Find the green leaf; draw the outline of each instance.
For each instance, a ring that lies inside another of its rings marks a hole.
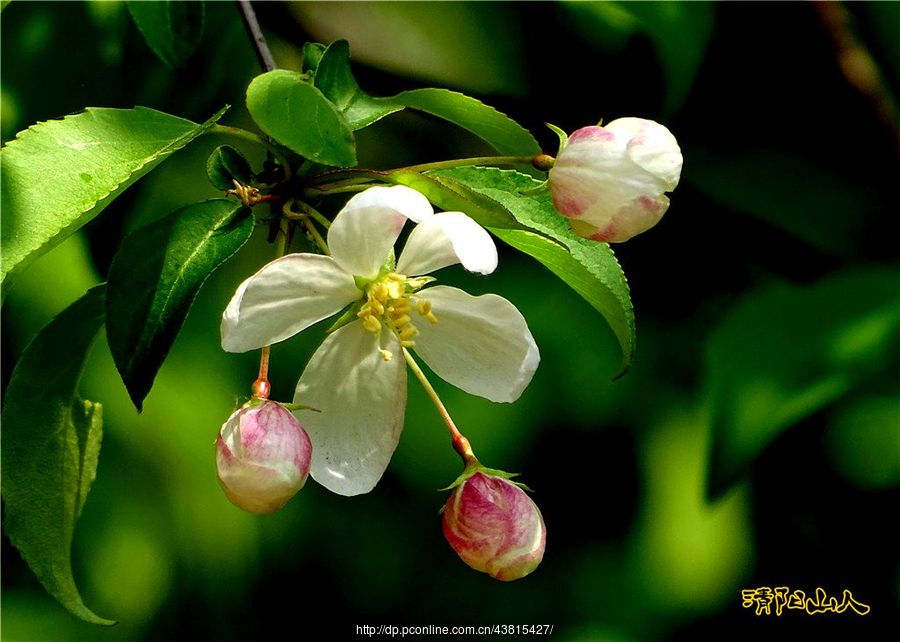
[[[635,347],[635,332],[634,315],[627,282],[610,245],[582,238],[571,231],[565,219],[557,213],[548,195],[522,196],[519,192],[535,188],[541,183],[519,172],[486,167],[466,167],[439,171],[430,174],[446,181],[456,181],[502,205],[523,225],[540,233],[521,230],[490,228],[494,234],[512,246],[536,259],[570,286],[604,316],[620,344],[623,356],[621,377],[631,365]]]
[[[610,248],[572,252],[551,239],[532,232],[517,230],[500,230],[491,228],[491,232],[509,245],[534,258],[574,290],[605,318],[619,343],[622,351],[622,366],[615,378],[620,378],[626,374],[632,363],[635,347],[635,330],[634,315],[625,278]]]
[[[423,88],[403,92],[385,100],[441,118],[468,130],[488,143],[502,155],[532,156],[541,153],[541,148],[530,132],[506,115],[479,101],[463,94],[445,89]]]
[[[494,229],[525,229],[504,206],[459,182],[449,180],[439,175],[425,175],[415,172],[399,170],[389,172],[379,177],[392,183],[407,186],[423,194],[434,204],[446,211],[463,211],[482,226]]]
[[[3,188],[0,192],[2,263],[0,278],[5,284],[8,276],[26,267],[30,262],[62,241],[102,211],[114,198],[167,157],[206,131],[224,114],[225,108],[201,125],[144,107],[129,109],[89,108],[83,112],[60,120],[39,123],[22,132],[1,151]]]
[[[234,179],[244,185],[252,184],[254,176],[249,163],[243,155],[233,147],[226,145],[222,145],[213,150],[207,161],[207,176],[213,186],[223,191],[235,188],[231,180]]]
[[[344,115],[353,131],[359,130],[394,112],[407,108],[418,110],[448,121],[471,132],[491,145],[502,155],[532,156],[541,152],[540,147],[530,132],[508,117],[495,109],[475,99],[460,93],[444,89],[425,88],[403,92],[395,96],[386,98],[375,98],[362,91],[355,80],[350,67],[350,52],[347,40],[337,40],[326,49],[319,63],[315,76],[315,85]]]
[[[157,56],[170,68],[180,67],[193,53],[201,41],[204,29],[205,5],[203,1],[163,0],[156,0],[152,2],[128,0],[127,8],[144,39]]]
[[[308,42],[303,45],[302,52],[302,71],[314,74],[317,70],[319,63],[326,48],[323,44],[311,42]]]
[[[132,400],[139,411],[156,375],[180,330],[199,289],[210,274],[241,247],[250,238],[254,223],[250,210],[233,199],[214,199],[186,206],[132,234],[124,240],[110,267],[107,300],[107,339],[116,365]]]
[[[3,435],[2,460],[3,475],[2,492],[5,508],[4,530],[47,591],[76,616],[91,623],[109,625],[115,622],[97,616],[85,606],[72,576],[71,545],[75,526],[96,473],[102,429],[101,405],[77,398],[77,387],[87,356],[104,319],[104,286],[96,286],[42,329],[22,355],[11,375],[2,412]]]
[[[347,121],[335,105],[317,88],[312,85],[299,73],[286,70],[275,70],[260,75],[253,79],[247,90],[247,107],[254,120],[261,130],[286,147],[311,160],[326,165],[345,167],[353,166],[357,163],[354,137]]]
[[[393,103],[388,99],[374,99],[360,89],[351,71],[349,45],[346,40],[336,40],[325,50],[318,64],[315,76],[315,85],[343,114],[353,132],[364,128],[389,114],[403,109],[403,105]]]
[[[896,348],[900,332],[900,310],[897,305],[897,272],[889,270],[868,270],[840,274],[806,287],[776,284],[752,293],[734,307],[710,337],[706,354],[706,398],[710,400],[713,431],[708,494],[715,497],[727,490],[774,439],[791,426],[834,401],[896,359]]]

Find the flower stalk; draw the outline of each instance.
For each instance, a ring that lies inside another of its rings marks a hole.
[[[451,435],[453,448],[460,455],[466,468],[474,466],[480,466],[480,463],[474,454],[469,441],[459,430],[439,396],[422,370],[409,351],[404,346],[403,351],[406,362],[411,370],[422,385],[447,427]]]
[[[270,353],[270,346],[261,347],[260,362],[258,377],[252,385],[252,391],[251,398],[264,400],[268,398],[271,392],[271,386],[267,376]]]

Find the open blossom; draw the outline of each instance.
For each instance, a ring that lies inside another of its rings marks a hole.
[[[622,242],[650,228],[659,221],[668,208],[669,200],[665,193],[673,190],[679,182],[683,159],[678,143],[667,127],[653,121],[630,117],[615,120],[604,126],[586,127],[573,132],[559,154],[548,176],[554,205],[558,211],[568,218],[573,231],[584,237],[607,242]]]
[[[312,447],[309,437],[292,413],[276,402],[265,400],[252,400],[232,414],[222,427],[216,441],[218,478],[227,497],[237,506],[252,513],[268,513],[279,509],[302,488],[308,476]]]
[[[535,570],[542,560],[546,543],[546,528],[539,509],[522,488],[504,478],[477,472],[457,486],[444,507],[442,520],[444,536],[463,561],[476,570],[487,573],[496,579],[506,581],[520,579]]]
[[[539,361],[539,351],[522,315],[509,301],[494,294],[472,296],[456,288],[444,286],[424,287],[434,279],[422,276],[458,262],[471,272],[487,274],[497,268],[497,250],[487,232],[462,212],[435,213],[427,198],[406,186],[378,187],[354,195],[333,221],[326,236],[331,255],[293,254],[277,259],[240,284],[222,319],[222,345],[226,351],[243,352],[281,341],[351,305],[356,317],[330,334],[312,356],[296,387],[295,402],[321,411],[303,415],[314,449],[311,473],[317,481],[337,494],[354,495],[369,492],[382,476],[397,445],[403,425],[406,400],[406,367],[403,349],[413,349],[438,376],[468,392],[502,403],[516,400],[532,378]],[[416,222],[395,265],[393,247],[407,219]]]

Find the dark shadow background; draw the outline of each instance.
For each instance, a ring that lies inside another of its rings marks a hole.
[[[8,640],[268,640],[319,637],[361,639],[356,626],[554,624],[551,639],[594,641],[813,639],[883,640],[898,629],[897,483],[900,478],[900,433],[897,240],[897,120],[877,113],[900,91],[899,3],[721,3],[259,3],[254,4],[280,67],[298,69],[302,43],[348,38],[361,88],[378,97],[420,86],[446,86],[478,97],[529,127],[550,154],[557,140],[543,122],[571,130],[630,114],[662,121],[676,134],[685,155],[684,171],[668,214],[656,228],[615,249],[630,283],[638,327],[638,353],[630,374],[616,382],[619,349],[601,317],[539,265],[504,248],[499,271],[488,279],[449,270],[439,276],[474,293],[497,291],[522,309],[542,350],[542,364],[532,384],[516,405],[498,406],[436,382],[445,401],[485,464],[521,472],[548,524],[547,556],[532,577],[507,585],[468,570],[442,540],[438,510],[459,468],[439,420],[421,390],[411,383],[405,432],[391,466],[375,492],[355,499],[334,496],[312,482],[282,512],[259,519],[232,508],[216,485],[212,444],[217,430],[255,375],[255,355],[227,355],[218,348],[218,320],[236,285],[272,255],[261,233],[207,282],[140,416],[133,409],[100,340],[83,379],[83,395],[104,403],[105,433],[97,480],[75,535],[76,576],[88,606],[121,624],[106,630],[78,622],[46,595],[8,540],[2,540],[2,638]],[[207,3],[205,40],[183,69],[171,71],[153,56],[120,3],[13,2],[2,11],[2,137],[89,106],[126,107],[142,104],[200,122],[229,102],[225,123],[253,128],[242,102],[246,85],[259,70],[233,3]],[[81,232],[34,264],[9,292],[3,310],[3,383],[33,333],[104,275],[124,234],[187,203],[217,194],[205,179],[205,158],[217,144],[232,143],[260,162],[260,152],[244,143],[209,136],[177,154],[112,204]],[[481,153],[483,146],[464,132],[415,114],[393,115],[359,134],[361,165],[378,168]],[[772,420],[774,435],[731,485],[707,499],[713,435],[731,435],[749,409]],[[741,605],[741,591],[763,586],[853,594],[871,613],[759,615]],[[326,326],[318,326],[273,349],[273,398],[287,399]],[[857,292],[865,304],[841,318],[815,314],[841,296],[833,280],[874,274],[893,296],[878,299],[881,286]],[[835,343],[798,351],[804,329],[782,330],[800,313],[829,337],[861,337],[845,361],[826,359]],[[859,45],[879,69],[880,103],[849,82],[868,68],[851,56],[849,80],[836,41]],[[799,394],[822,380],[845,382],[839,394],[816,400]],[[741,327],[743,308],[772,323],[772,336]],[[765,293],[785,286],[798,295],[781,309],[767,308]],[[846,18],[846,30],[826,28],[823,11]],[[772,359],[740,359],[749,349]]]

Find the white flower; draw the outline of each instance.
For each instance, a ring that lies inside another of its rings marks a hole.
[[[522,315],[507,299],[491,294],[475,297],[447,285],[421,289],[433,279],[421,276],[458,262],[471,272],[489,274],[497,267],[497,251],[488,233],[462,212],[435,213],[425,197],[408,187],[373,187],[353,197],[335,218],[326,236],[331,255],[291,254],[270,263],[241,284],[224,313],[221,327],[223,349],[236,353],[255,349],[287,338],[355,303],[358,317],[330,334],[311,358],[296,387],[295,402],[321,411],[304,413],[303,422],[313,443],[312,475],[320,484],[341,495],[368,493],[379,481],[396,447],[403,426],[406,398],[406,367],[402,348],[412,348],[438,376],[466,391],[497,402],[514,402],[530,381],[539,361],[539,351]],[[416,223],[395,266],[393,247],[407,218]]]
[[[682,155],[676,139],[666,127],[653,121],[631,117],[614,120],[605,126],[587,127],[574,131],[559,154],[548,176],[555,208],[570,220],[570,226],[579,235],[596,240],[610,242],[625,241],[655,225],[668,209],[670,199],[663,193],[672,191],[678,184],[682,167]]]

